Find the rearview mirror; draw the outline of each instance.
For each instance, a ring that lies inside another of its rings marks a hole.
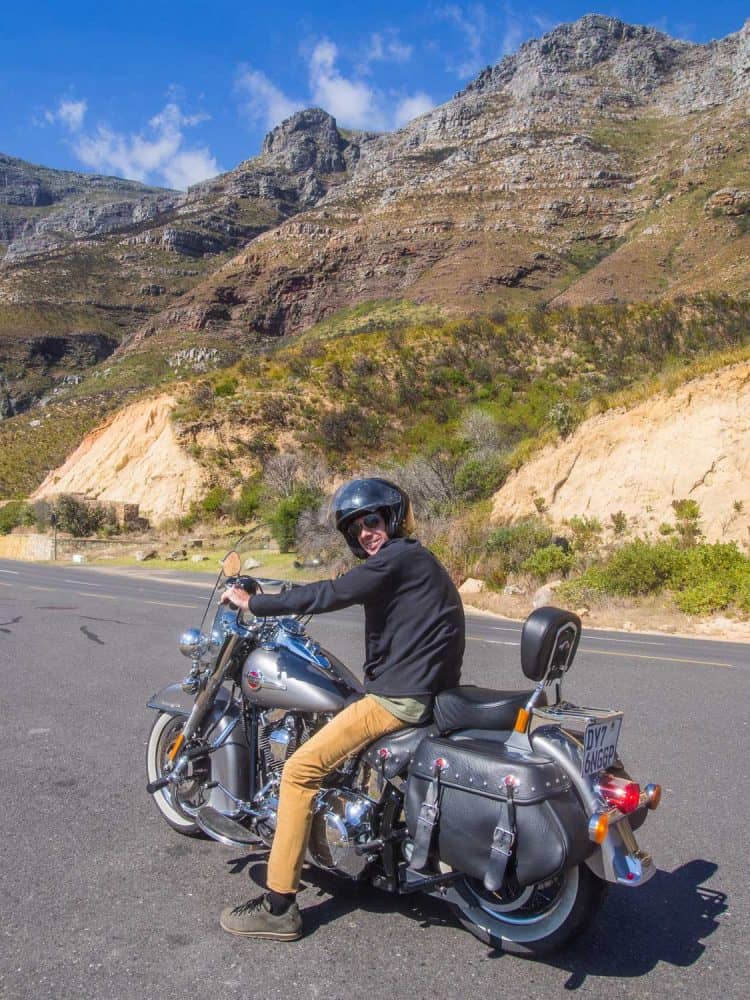
[[[227,577],[234,577],[239,575],[241,568],[241,559],[239,553],[233,549],[226,555],[221,564],[223,573]]]

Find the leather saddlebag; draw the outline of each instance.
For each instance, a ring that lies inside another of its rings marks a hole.
[[[409,768],[406,802],[406,817],[409,834],[415,840],[415,853],[425,859],[427,850],[455,869],[483,881],[494,890],[500,880],[513,874],[520,887],[537,883],[583,861],[596,847],[588,838],[587,819],[566,773],[553,761],[510,748],[495,741],[475,739],[457,740],[429,736],[422,741]]]

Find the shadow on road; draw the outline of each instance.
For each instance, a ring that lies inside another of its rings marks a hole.
[[[633,890],[613,888],[600,914],[589,931],[566,950],[550,960],[550,964],[571,973],[564,987],[573,991],[584,984],[587,976],[631,978],[645,975],[661,962],[683,968],[694,964],[706,950],[703,941],[719,927],[719,918],[727,909],[727,894],[702,885],[719,869],[715,863],[696,858],[670,873],[661,870],[642,888]]]
[[[564,988],[574,991],[584,985],[588,976],[622,978],[633,978],[645,975],[662,962],[685,968],[696,962],[706,949],[703,941],[719,927],[719,918],[728,908],[728,895],[702,885],[719,869],[715,863],[696,858],[670,873],[661,870],[642,888],[635,890],[613,888],[603,908],[588,931],[561,953],[542,959],[545,963],[570,973]],[[306,936],[356,910],[386,915],[396,912],[415,920],[421,927],[459,925],[450,908],[435,898],[418,893],[399,897],[307,867],[300,902],[304,915]],[[265,885],[265,855],[253,854],[229,861],[234,875],[247,870],[251,880],[261,887]],[[498,958],[508,957],[499,950],[491,949],[487,957]]]
[[[417,921],[421,927],[442,925],[460,926],[451,909],[437,899],[421,893],[398,896],[374,888],[367,883],[359,883],[307,866],[303,872],[303,880],[300,887],[299,903],[304,915],[305,936],[311,935],[320,928],[357,910],[386,915],[398,912]],[[247,857],[233,859],[228,862],[234,875],[247,870],[250,880],[260,888],[265,887],[266,855],[254,854]]]

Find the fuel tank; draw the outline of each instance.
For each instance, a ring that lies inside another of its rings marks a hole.
[[[363,691],[361,683],[336,657],[308,638],[299,623],[293,619],[282,619],[271,641],[253,650],[242,664],[241,683],[243,693],[249,701],[263,708],[279,708],[310,712],[334,712],[342,708],[347,700]]]

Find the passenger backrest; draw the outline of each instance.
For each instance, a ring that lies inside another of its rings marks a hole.
[[[535,610],[527,619],[523,627],[521,641],[521,664],[525,676],[535,682],[557,679],[570,667],[577,649],[581,633],[581,621],[574,613],[553,607],[547,606]]]

